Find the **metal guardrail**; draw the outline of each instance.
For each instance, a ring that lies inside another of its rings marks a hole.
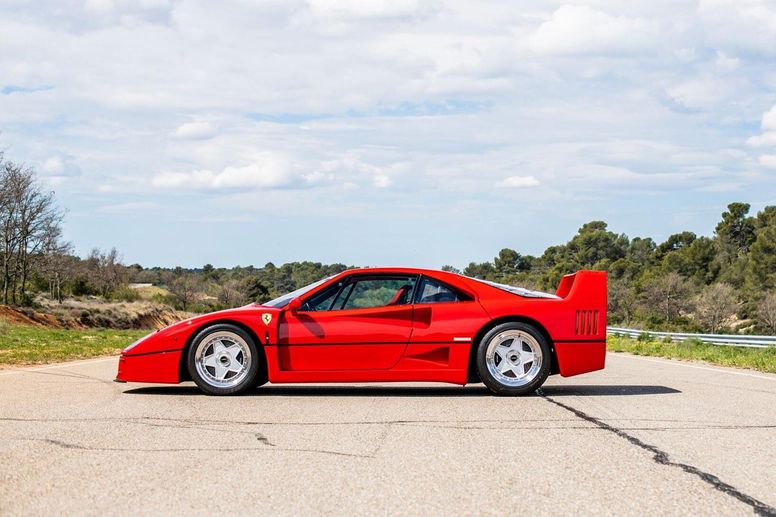
[[[770,346],[776,346],[776,336],[750,335],[699,334],[674,332],[661,332],[615,327],[607,327],[607,333],[613,335],[621,335],[636,338],[642,335],[648,335],[660,338],[668,338],[674,341],[682,341],[688,339],[695,339],[711,344],[729,346],[736,346],[754,348],[766,348]]]

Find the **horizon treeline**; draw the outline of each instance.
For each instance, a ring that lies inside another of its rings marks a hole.
[[[506,247],[491,262],[471,263],[462,270],[465,275],[553,292],[562,276],[580,269],[604,270],[608,272],[609,290],[609,323],[629,325],[633,323],[655,329],[719,332],[732,331],[759,331],[776,333],[776,206],[768,206],[753,216],[749,214],[750,204],[737,202],[728,205],[710,238],[686,231],[673,234],[660,244],[648,237],[630,237],[609,231],[604,220],[585,223],[566,244],[551,246],[540,256],[523,255]],[[448,270],[457,271],[454,267],[444,266]]]
[[[604,221],[585,222],[568,242],[548,247],[541,256],[524,255],[512,248],[501,249],[492,261],[468,264],[461,270],[446,264],[441,269],[498,282],[553,292],[563,275],[582,269],[606,270],[609,274],[609,323],[642,326],[655,329],[719,332],[776,332],[776,206],[769,206],[752,215],[748,203],[734,202],[722,213],[712,236],[700,236],[688,231],[676,233],[659,243],[648,237],[632,237],[612,232]],[[153,300],[187,311],[201,312],[265,301],[351,267],[341,263],[329,264],[308,261],[222,268],[207,264],[200,268],[146,268],[138,264],[123,265],[119,251],[94,249],[85,259],[73,254],[73,246],[61,238],[64,212],[57,206],[53,193],[44,191],[35,178],[34,169],[6,160],[0,155],[0,303],[23,306],[38,306],[37,298],[43,296],[60,301],[68,297],[95,297],[107,300],[134,301],[141,297],[129,284],[146,283],[160,288]]]

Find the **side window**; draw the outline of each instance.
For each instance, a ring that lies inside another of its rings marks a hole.
[[[343,282],[337,282],[336,284],[313,296],[305,302],[301,310],[306,311],[326,311],[331,310],[343,287]]]
[[[460,294],[454,289],[442,283],[428,277],[424,277],[416,298],[416,303],[431,303],[454,302],[462,301],[468,298]]]
[[[398,305],[404,305],[411,302],[417,277],[411,276],[387,276],[385,277],[367,277],[355,280],[349,292],[341,299],[336,300],[335,309],[346,310]]]

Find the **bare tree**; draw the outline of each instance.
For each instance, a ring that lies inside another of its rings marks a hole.
[[[646,285],[643,301],[646,310],[668,321],[674,320],[683,313],[687,312],[692,309],[691,290],[691,285],[686,279],[677,273],[672,272],[656,278]]]
[[[103,297],[107,297],[122,284],[126,282],[127,274],[126,268],[122,263],[118,252],[115,247],[106,252],[104,252],[96,248],[92,250],[87,260],[90,280],[97,288]]]
[[[0,162],[0,259],[2,267],[2,302],[17,304],[17,294],[25,298],[28,280],[34,260],[39,257],[52,235],[59,235],[63,213],[56,205],[52,192],[44,192],[36,181],[34,170],[12,162]]]
[[[765,295],[759,304],[757,313],[759,325],[771,334],[776,334],[776,291],[771,291]]]
[[[63,295],[62,286],[73,278],[78,271],[79,267],[80,259],[71,255],[72,251],[72,245],[68,242],[64,242],[60,240],[59,232],[52,232],[43,247],[42,252],[37,262],[36,267],[38,271],[48,282],[49,292],[49,296],[61,303],[63,299]]]
[[[706,329],[714,333],[718,331],[723,326],[725,321],[734,315],[738,306],[738,300],[734,288],[728,284],[724,283],[719,283],[706,286],[697,298],[695,316],[696,320]]]
[[[170,291],[178,302],[183,310],[187,310],[190,304],[194,301],[199,288],[198,281],[196,277],[190,273],[184,272],[177,276],[172,282],[170,286]]]
[[[632,288],[622,281],[612,281],[609,286],[608,300],[609,310],[612,315],[621,317],[625,325],[629,325],[637,307],[638,301],[636,294]]]
[[[228,307],[232,307],[240,305],[245,302],[244,283],[237,280],[227,280],[218,287],[217,297],[220,303]]]

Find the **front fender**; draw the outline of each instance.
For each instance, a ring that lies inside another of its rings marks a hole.
[[[123,351],[119,361],[117,381],[168,383],[176,383],[181,382],[182,363],[187,345],[198,331],[209,325],[219,323],[231,323],[246,327],[257,339],[260,345],[277,343],[278,316],[279,310],[260,306],[248,306],[241,308],[216,312],[182,321],[141,338]]]

